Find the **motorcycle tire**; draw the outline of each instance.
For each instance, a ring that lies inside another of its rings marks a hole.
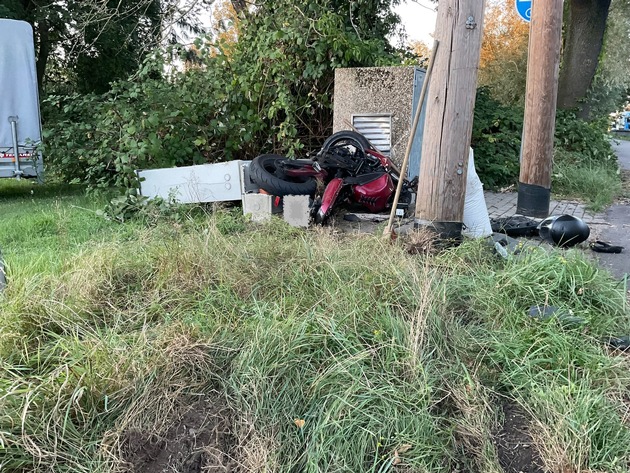
[[[254,183],[262,189],[272,195],[278,196],[293,195],[310,195],[316,192],[318,183],[314,177],[296,178],[283,176],[277,165],[281,161],[289,160],[287,158],[272,154],[265,154],[254,158],[250,164],[250,176]]]
[[[368,149],[372,149],[372,147],[366,138],[361,134],[354,131],[345,130],[335,133],[326,139],[322,147],[322,151],[328,151],[331,147],[345,144],[351,144],[357,148],[361,148],[361,151]]]

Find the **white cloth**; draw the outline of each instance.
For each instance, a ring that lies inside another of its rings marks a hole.
[[[474,152],[470,147],[469,155],[467,177],[467,181],[464,210],[463,221],[465,227],[462,232],[464,235],[475,238],[480,238],[488,236],[492,234],[492,230],[484,194],[483,190],[483,186],[476,172],[474,164]]]
[[[30,142],[37,144],[41,141],[41,128],[37,79],[33,38],[33,30],[29,23],[22,21],[0,19],[0,148],[13,148],[11,125],[7,118],[11,116],[17,116],[18,141],[20,145]]]

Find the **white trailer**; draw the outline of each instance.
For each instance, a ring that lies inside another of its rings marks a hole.
[[[42,137],[33,33],[31,25],[23,21],[0,19],[0,178],[18,178],[25,177],[43,179],[43,163],[40,148]]]

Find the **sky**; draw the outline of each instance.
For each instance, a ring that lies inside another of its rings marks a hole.
[[[406,30],[409,41],[420,40],[431,46],[433,39],[431,34],[434,30],[437,13],[435,12],[436,5],[428,0],[407,0],[399,5],[394,9],[399,15]]]

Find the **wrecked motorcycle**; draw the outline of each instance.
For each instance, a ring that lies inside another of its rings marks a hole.
[[[330,136],[324,143],[322,147],[313,157],[306,159],[292,159],[272,154],[265,154],[257,157],[250,163],[250,174],[252,181],[267,193],[275,196],[296,195],[308,195],[312,197],[311,214],[318,225],[325,222],[335,209],[342,205],[347,208],[357,207],[375,213],[390,209],[398,182],[402,178],[403,184],[397,210],[397,215],[406,215],[411,205],[417,186],[417,178],[409,181],[401,176],[399,170],[390,158],[375,149],[363,135],[352,131],[341,131]]]

